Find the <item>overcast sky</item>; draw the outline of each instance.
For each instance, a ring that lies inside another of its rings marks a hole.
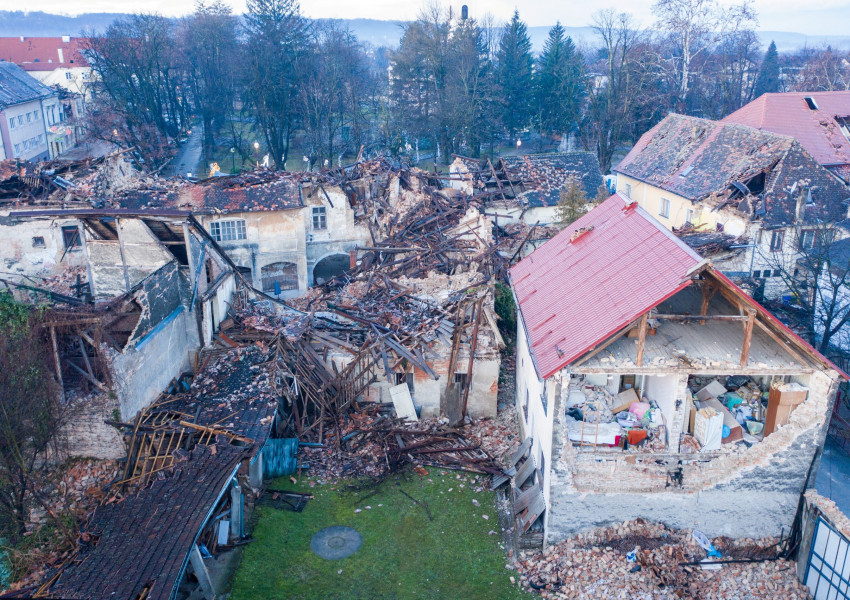
[[[610,7],[631,12],[648,25],[653,21],[650,11],[653,0],[588,0],[569,2],[554,2],[550,0],[467,0],[471,17],[489,12],[502,21],[508,19],[515,6],[519,6],[521,15],[530,25],[552,25],[557,19],[567,26],[583,26],[588,24],[591,14],[598,9]],[[850,30],[850,0],[822,0],[814,5],[794,0],[753,0],[759,16],[761,30],[798,32],[810,35],[847,35]],[[25,9],[66,14],[76,14],[88,12],[156,12],[177,17],[192,11],[195,0],[126,0],[119,2],[112,0],[27,0]],[[413,0],[368,0],[357,2],[337,0],[302,0],[302,11],[306,16],[317,18],[362,18],[412,20],[424,2]],[[20,10],[22,5],[11,0],[0,0],[0,9]],[[245,0],[225,0],[237,13],[244,12]],[[464,1],[454,0],[450,4],[459,7]],[[805,6],[817,6],[816,10],[804,10]]]

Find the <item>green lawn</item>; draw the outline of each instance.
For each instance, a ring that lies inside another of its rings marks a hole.
[[[508,599],[535,598],[513,587],[509,578],[516,573],[506,569],[494,493],[486,490],[478,493],[473,490],[485,481],[473,482],[473,476],[429,467],[427,477],[412,472],[389,479],[371,496],[373,490],[360,492],[340,491],[345,485],[309,487],[303,480],[296,486],[286,477],[272,483],[271,488],[313,492],[315,496],[301,514],[264,507],[258,508],[256,525],[253,534],[255,541],[247,546],[232,585],[232,599],[388,599],[392,598],[477,599]],[[356,528],[364,539],[359,551],[344,559],[331,561],[317,557],[310,551],[310,540],[316,532],[333,524]],[[427,504],[433,517],[431,522],[424,508],[402,494],[400,490]]]

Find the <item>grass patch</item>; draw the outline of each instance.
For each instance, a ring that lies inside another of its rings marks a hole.
[[[479,477],[477,484],[472,475],[431,468],[427,477],[410,472],[389,478],[379,488],[360,492],[341,491],[346,485],[309,487],[303,480],[294,486],[287,477],[272,483],[272,488],[312,492],[315,496],[301,514],[264,507],[257,508],[254,542],[246,547],[232,585],[232,600],[263,598],[318,599],[461,598],[514,599],[534,598],[509,583],[513,572],[506,569],[494,493],[487,490],[477,493],[473,490],[485,482]],[[331,561],[317,557],[310,551],[310,539],[320,530],[331,525],[345,525],[357,529],[363,537],[363,545],[356,553],[344,559]],[[429,520],[424,508],[403,494],[401,490],[429,507],[434,521]]]

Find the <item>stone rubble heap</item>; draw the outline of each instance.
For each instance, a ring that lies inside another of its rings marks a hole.
[[[525,590],[538,593],[547,599],[670,599],[689,598],[705,600],[760,599],[781,598],[791,600],[809,598],[808,591],[796,578],[795,562],[782,559],[759,562],[725,564],[716,570],[705,570],[699,566],[679,566],[680,562],[700,561],[706,558],[706,552],[691,538],[691,532],[672,530],[660,524],[647,523],[641,519],[581,534],[550,547],[544,552],[521,552],[513,566],[518,572],[518,584]],[[719,538],[711,541],[724,557],[714,560],[776,557],[776,539],[759,540]],[[636,548],[636,562],[630,562],[626,555]]]

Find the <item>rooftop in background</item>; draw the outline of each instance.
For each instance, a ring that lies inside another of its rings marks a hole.
[[[754,220],[762,219],[767,226],[783,226],[795,221],[799,195],[809,190],[811,197],[805,209],[805,222],[820,220],[833,221],[841,219],[845,210],[843,202],[847,197],[846,189],[793,138],[734,123],[720,122],[675,114],[671,114],[643,135],[628,154],[613,170],[693,201],[711,200],[716,210],[725,207],[736,208]]]
[[[560,192],[573,180],[578,181],[589,199],[596,198],[599,189],[604,183],[596,154],[591,152],[569,152],[510,156],[500,158],[496,168],[503,173],[508,180],[522,183],[524,195],[530,206],[549,206],[557,204],[560,198]]]
[[[843,166],[840,175],[846,182],[850,182],[850,91],[833,91],[829,92],[794,92],[765,94],[723,119],[724,122],[740,124],[759,129],[793,137],[823,166]]]
[[[73,68],[90,66],[82,54],[87,38],[65,36],[61,37],[21,37],[0,37],[0,62],[8,62],[16,64],[28,71],[49,71],[59,68]]]
[[[653,307],[688,285],[690,274],[704,262],[698,255],[645,211],[618,195],[614,195],[570,225],[511,269],[510,276],[539,376],[547,378],[617,332]]]
[[[26,73],[23,69],[15,64],[0,62],[0,109],[18,104],[52,96],[56,94],[56,92]]]

